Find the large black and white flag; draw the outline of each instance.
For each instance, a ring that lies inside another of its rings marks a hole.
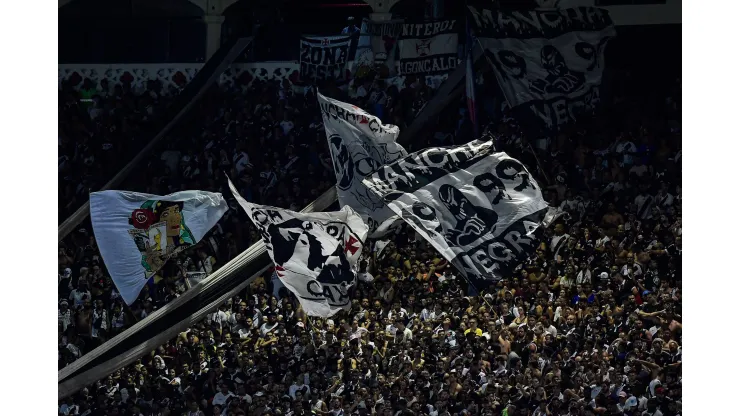
[[[488,58],[493,63],[497,79],[512,110],[533,116],[546,131],[557,131],[565,124],[583,115],[592,113],[600,101],[600,88],[604,66],[604,51],[608,40],[615,36],[615,29],[607,10],[591,7],[581,7],[527,11],[488,10],[469,7],[471,21]]]
[[[449,72],[457,67],[458,59],[457,53],[459,25],[457,19],[445,19],[441,20],[413,23],[403,23],[399,39],[400,61],[400,73],[404,75],[409,74],[419,74],[430,75],[441,74]]]
[[[340,36],[302,36],[300,40],[300,75],[301,81],[313,84],[319,82],[333,80],[338,84],[342,84],[348,80],[348,75],[346,69],[350,46],[351,39],[349,35],[344,35]]]
[[[342,206],[350,206],[365,220],[369,227],[371,239],[386,235],[400,219],[383,203],[382,199],[362,184],[363,179],[382,166],[407,155],[405,149],[396,142],[400,129],[394,125],[384,125],[380,119],[355,106],[317,94],[337,180],[337,192],[339,201]]]
[[[356,264],[361,254],[368,230],[361,217],[346,205],[339,212],[301,213],[275,207],[253,204],[243,199],[229,179],[229,186],[234,196],[258,229],[268,252],[275,265],[275,271],[283,285],[296,295],[307,314],[314,316],[328,317],[340,310],[349,307],[352,302],[347,292],[356,282]]]
[[[364,181],[365,185],[384,199],[385,203],[399,215],[456,267],[470,278],[497,279],[510,275],[516,266],[534,250],[548,207],[542,196],[541,189],[522,163],[494,149],[493,141],[474,141],[459,147],[435,147],[411,154],[378,170]]]

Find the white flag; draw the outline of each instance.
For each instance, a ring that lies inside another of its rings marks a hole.
[[[184,191],[164,196],[112,190],[90,193],[90,214],[96,240],[109,274],[125,302],[129,305],[135,301],[148,279],[160,270],[169,258],[194,245],[214,226],[228,209],[228,205],[220,193],[213,193],[201,191]]]
[[[390,165],[385,166],[363,181],[368,187],[382,197],[386,203],[455,266],[469,277],[496,279],[511,275],[516,266],[534,250],[538,231],[548,210],[539,187],[522,164],[504,153],[495,152],[492,141],[474,141],[463,146],[431,148],[411,154]]]
[[[608,42],[617,34],[608,10],[595,7],[568,7],[561,3],[557,9],[515,10],[469,7],[470,23],[477,34],[477,39],[494,71],[497,82],[512,111],[521,115],[529,114],[528,128],[543,128],[551,132],[562,129],[567,124],[590,116],[601,101],[602,76],[605,66],[605,52]]]
[[[326,317],[331,316],[341,309],[350,308],[351,302],[348,291],[355,284],[356,276],[355,267],[362,252],[362,248],[368,233],[368,228],[360,216],[347,205],[337,212],[302,213],[274,207],[249,203],[241,197],[230,180],[229,187],[237,200],[260,232],[267,250],[275,265],[276,273],[283,284],[296,295],[307,315]]]
[[[391,163],[407,154],[404,148],[395,142],[400,132],[398,127],[393,125],[383,125],[380,119],[355,106],[317,94],[337,180],[337,192],[340,205],[352,207],[368,224],[371,238],[382,237],[400,220],[382,201],[378,196],[371,192],[362,184],[362,180],[383,165]]]

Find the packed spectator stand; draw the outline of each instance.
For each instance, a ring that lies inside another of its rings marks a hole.
[[[256,280],[246,292],[228,301],[206,319],[142,359],[59,403],[61,414],[96,415],[299,415],[303,414],[556,415],[624,414],[678,415],[681,407],[681,272],[680,83],[655,101],[662,103],[653,114],[640,113],[643,96],[625,93],[615,96],[609,113],[579,124],[547,143],[525,140],[517,123],[506,114],[487,125],[501,149],[525,162],[547,191],[547,201],[568,211],[516,275],[493,284],[456,278],[456,271],[412,231],[399,233],[379,255],[367,247],[351,310],[325,320],[306,317],[288,290],[276,288],[268,274]],[[250,201],[298,210],[335,183],[315,96],[288,83],[256,83],[245,93],[239,88],[213,88],[191,116],[125,183],[126,188],[161,195],[188,188],[228,193],[224,174],[237,179],[240,193]],[[59,365],[60,369],[186,291],[188,272],[212,272],[259,239],[248,218],[235,206],[200,245],[169,263],[130,308],[120,300],[100,258],[89,225],[83,225],[59,246]],[[136,147],[124,143],[173,94],[151,85],[143,92],[116,86],[92,93],[64,89],[60,111],[60,183],[60,212],[74,210],[96,186],[89,178],[113,174],[127,159],[114,151]],[[353,87],[354,103],[369,110],[384,104],[384,121],[403,127],[431,95],[424,83],[410,79],[402,90],[372,80]],[[462,144],[470,139],[472,130],[462,111],[447,111],[433,131],[410,151],[433,144]],[[346,93],[334,89],[323,94],[350,101]]]

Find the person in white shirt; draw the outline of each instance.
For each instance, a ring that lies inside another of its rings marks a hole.
[[[370,283],[374,281],[374,276],[367,271],[367,267],[368,263],[366,260],[362,260],[361,262],[360,260],[360,268],[361,272],[357,274],[358,280],[359,280],[366,283]]]
[[[350,334],[349,337],[350,340],[358,338],[362,338],[361,337],[364,333],[368,332],[367,328],[360,326],[358,320],[354,319],[351,328],[348,332]]]
[[[571,190],[567,190],[566,193],[565,198],[560,205],[560,209],[570,213],[576,217],[581,217],[585,212],[586,208],[582,198],[579,198],[573,195]]]
[[[240,400],[240,401],[244,402],[248,404],[252,404],[252,398],[246,391],[246,385],[244,384],[239,384],[237,388],[237,396]]]
[[[560,224],[556,224],[554,228],[555,234],[552,238],[550,244],[550,248],[553,254],[553,259],[557,261],[559,254],[560,250],[565,246],[570,236],[569,234],[565,233],[565,229],[563,224],[558,223]]]
[[[546,334],[550,334],[553,338],[556,338],[558,332],[556,327],[552,325],[548,317],[547,316],[543,316],[543,320],[542,324],[544,331]]]
[[[633,396],[629,396],[626,392],[622,391],[618,393],[619,402],[617,403],[617,407],[620,412],[626,412],[633,407],[637,405],[637,399]]]
[[[274,313],[269,313],[267,322],[266,322],[260,326],[260,331],[263,336],[265,336],[277,328],[278,324],[276,317]]]
[[[296,398],[296,392],[304,390],[304,395],[310,395],[311,390],[309,386],[304,384],[305,380],[304,375],[300,374],[295,377],[293,383],[289,388],[289,394],[294,401]]]
[[[403,336],[402,337],[402,343],[406,343],[410,342],[413,338],[413,334],[412,332],[402,321],[398,320],[395,324],[397,330],[402,332]]]
[[[568,290],[576,285],[575,272],[573,266],[569,265],[566,268],[565,274],[560,278],[559,283],[562,289]]]
[[[656,378],[652,380],[649,384],[648,388],[648,392],[649,398],[653,398],[656,396],[655,389],[663,384],[662,383],[663,376],[662,372],[658,372]]]
[[[385,320],[387,324],[385,328],[386,333],[392,337],[396,337],[395,336],[398,330],[398,328],[395,324],[391,323],[393,318],[389,318]]]
[[[435,312],[428,306],[430,305],[426,305],[422,310],[420,314],[420,319],[425,322],[430,321],[434,319],[431,315]]]
[[[116,334],[124,328],[126,323],[126,319],[125,314],[120,304],[117,303],[114,307],[111,316],[111,328],[113,333]]]
[[[617,144],[615,148],[615,152],[622,154],[622,165],[631,165],[633,160],[632,154],[636,152],[637,148],[634,143],[630,141],[625,138],[621,138]]]
[[[68,326],[73,326],[72,316],[72,312],[68,307],[69,305],[67,300],[61,300],[58,312],[58,322],[62,327],[62,331],[66,333]]]
[[[599,237],[595,242],[595,248],[598,249],[602,249],[606,247],[606,245],[610,240],[610,239],[606,234],[604,228],[600,228],[598,229]]]
[[[652,219],[652,207],[655,202],[655,198],[651,195],[648,194],[646,188],[642,187],[639,194],[635,198],[634,202],[637,208],[637,217],[642,220]]]
[[[108,321],[107,310],[103,307],[103,303],[101,300],[97,300],[92,315],[92,334],[91,334],[93,338],[104,338],[107,334],[108,325]]]
[[[235,397],[235,395],[231,392],[226,384],[220,384],[220,391],[213,397],[212,404],[215,405],[222,406],[227,403],[230,398]]]
[[[69,300],[73,302],[73,307],[77,308],[78,307],[83,305],[85,299],[91,299],[91,295],[87,287],[87,281],[79,281],[76,289],[72,290],[69,296]]]
[[[203,249],[199,249],[197,253],[199,260],[197,264],[199,271],[206,272],[209,276],[213,270],[216,263],[215,257],[211,256]]]
[[[663,182],[659,191],[655,198],[655,205],[662,209],[668,208],[672,206],[674,202],[674,196],[668,192],[667,185]]]
[[[226,305],[220,305],[218,310],[209,316],[211,323],[217,325],[219,329],[222,329],[224,324],[227,323],[228,317],[224,310]]]

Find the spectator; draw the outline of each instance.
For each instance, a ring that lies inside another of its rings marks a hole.
[[[354,17],[351,16],[347,18],[347,26],[342,29],[341,34],[346,35],[353,35],[360,32],[360,28],[356,26],[354,21]]]
[[[328,319],[308,318],[293,295],[273,286],[267,274],[188,330],[135,363],[89,386],[60,404],[60,412],[119,414],[257,415],[272,414],[454,414],[556,415],[577,414],[678,415],[681,407],[681,346],[682,340],[680,164],[665,157],[679,151],[677,130],[660,128],[681,110],[677,106],[674,113],[661,114],[647,130],[618,129],[610,133],[578,125],[594,142],[579,140],[577,134],[564,134],[534,159],[515,122],[508,119],[491,125],[501,149],[534,167],[551,205],[561,206],[569,213],[545,234],[541,244],[514,274],[498,282],[467,282],[414,232],[401,232],[378,254],[366,246],[351,308]],[[256,81],[243,96],[214,88],[187,127],[132,180],[130,187],[160,194],[191,188],[224,192],[225,171],[248,200],[297,209],[333,184],[333,173],[314,97],[288,93],[287,86]],[[110,282],[91,235],[75,231],[59,250],[59,359],[61,367],[183,293],[185,278],[197,272],[211,273],[260,238],[236,208],[204,240],[209,241],[169,262],[130,308],[123,306]],[[383,117],[408,121],[408,114],[423,107],[430,91],[422,81],[409,78],[399,92],[373,81],[355,80],[370,88],[354,102],[375,112],[373,105],[381,103]],[[460,114],[443,114],[429,139],[460,143],[467,139],[458,124]],[[94,120],[106,119],[102,110]]]

